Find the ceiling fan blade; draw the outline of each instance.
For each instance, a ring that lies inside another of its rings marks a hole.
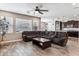
[[[39,10],[42,11],[48,12],[48,10]]]
[[[38,11],[40,14],[44,14],[42,12]]]

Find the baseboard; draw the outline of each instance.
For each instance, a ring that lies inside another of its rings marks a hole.
[[[21,39],[17,39],[19,40],[12,40],[0,41],[0,45],[3,45],[9,43],[18,42],[23,40]]]

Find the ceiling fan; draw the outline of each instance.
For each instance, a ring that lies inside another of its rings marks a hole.
[[[40,7],[38,6],[36,6],[35,11],[37,11],[41,14],[43,14],[43,12],[48,12],[48,10],[38,8]]]
[[[32,13],[34,10],[34,15],[36,11],[37,12],[40,14],[45,14],[42,12],[48,12],[48,10],[42,9],[41,10],[40,6],[36,6],[34,9],[33,11],[32,9]]]

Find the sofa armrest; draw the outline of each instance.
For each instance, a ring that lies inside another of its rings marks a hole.
[[[59,41],[61,45],[62,46],[66,46],[68,39],[67,37],[63,37],[59,39],[61,40]]]

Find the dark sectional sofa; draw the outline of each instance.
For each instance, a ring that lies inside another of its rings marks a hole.
[[[22,35],[23,41],[28,42],[28,41],[32,41],[34,37],[35,38],[45,38],[50,40],[52,44],[53,43],[61,46],[66,46],[68,39],[68,37],[67,32],[60,32],[50,31],[44,32],[46,31],[26,31],[22,32]]]
[[[74,37],[79,38],[79,31],[67,31],[69,37]]]

